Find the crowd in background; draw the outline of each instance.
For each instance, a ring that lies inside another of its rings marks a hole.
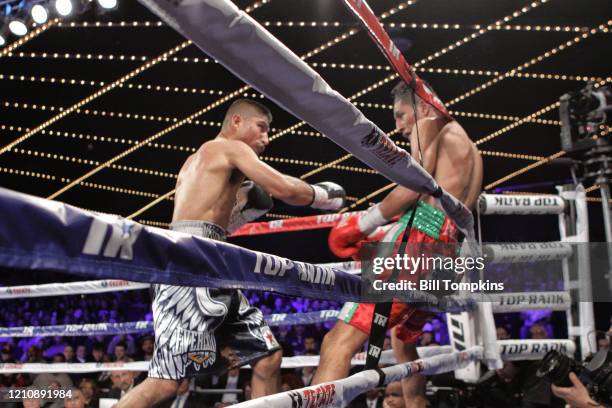
[[[152,320],[148,291],[132,291],[85,295],[23,299],[18,302],[0,300],[0,326],[7,327]],[[152,358],[154,342],[153,333],[107,336],[36,337],[28,338],[0,338],[0,357],[2,363],[19,362],[37,363],[68,362],[116,362],[147,361]],[[97,400],[102,397],[119,398],[146,377],[145,372],[115,371],[111,372],[76,374],[22,374],[0,375],[0,388],[23,387],[73,389],[76,403],[68,402],[65,406],[84,407],[97,407]],[[236,368],[221,376],[182,381],[178,396],[193,402],[195,406],[219,408],[250,398],[250,371]],[[566,338],[565,315],[547,311],[497,314],[498,334],[499,339],[520,338]],[[323,336],[334,325],[333,321],[319,324],[278,326],[273,329],[286,357],[297,355],[319,355],[319,349]],[[264,314],[279,313],[291,314],[333,309],[338,310],[342,305],[336,302],[283,297],[266,292],[245,291],[252,304],[259,306]],[[530,380],[523,375],[534,370],[529,364],[507,363],[497,374],[498,381],[493,388],[502,390],[500,395],[520,395],[533,401],[532,407],[556,405],[549,388],[535,389],[526,393],[515,387]],[[421,347],[450,344],[444,315],[440,315],[425,325],[423,335],[418,339]],[[282,370],[282,389],[286,391],[310,385],[316,367]],[[377,389],[361,396],[350,406],[375,408],[385,400],[383,389]],[[431,385],[453,384],[453,380],[443,375],[431,379]],[[196,389],[242,390],[215,394],[200,394]],[[42,406],[54,408],[65,405],[63,401],[55,401]],[[510,406],[507,396],[497,403],[496,408]],[[604,337],[599,345],[606,346]],[[385,347],[389,348],[390,342],[386,340]],[[443,392],[434,397],[440,399]]]

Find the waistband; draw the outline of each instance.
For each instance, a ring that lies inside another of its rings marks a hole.
[[[437,240],[440,238],[440,232],[447,216],[443,211],[432,206],[422,201],[418,201],[416,208],[416,213],[413,222],[412,227]],[[412,209],[405,212],[400,219],[399,222],[407,226],[413,211]]]
[[[217,224],[201,220],[181,220],[170,223],[170,229],[174,231],[182,232],[206,238],[209,238],[220,241],[226,241],[227,231]]]

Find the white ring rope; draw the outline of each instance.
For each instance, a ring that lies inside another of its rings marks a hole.
[[[559,214],[563,212],[565,208],[565,201],[560,197],[556,195],[523,195],[489,194],[481,194],[478,205],[481,214],[515,214],[519,215],[538,214]]]
[[[146,283],[132,282],[122,280],[107,279],[103,280],[98,280],[62,283],[55,283],[36,285],[29,285],[5,287],[0,287],[0,299],[39,297],[50,296],[73,295],[102,293],[127,290],[131,290],[148,289],[151,285]],[[360,274],[360,262],[336,262],[330,263],[317,264],[318,266],[337,269],[352,274]]]
[[[149,362],[145,361],[137,362],[79,363],[55,363],[51,364],[39,363],[0,363],[0,374],[25,373],[75,373],[128,370],[133,371],[147,371]],[[539,360],[550,350],[557,350],[567,355],[572,355],[575,350],[575,345],[571,340],[559,339],[546,339],[544,340],[499,340],[498,344],[503,360],[509,361],[528,360]],[[319,356],[298,356],[294,357],[283,357],[281,368],[317,367],[319,363]],[[453,353],[452,346],[436,346],[434,347],[418,347],[417,352],[422,359],[426,359],[440,355],[448,355]],[[396,364],[392,350],[385,350],[381,355],[380,364]],[[366,357],[365,353],[357,353],[350,362],[354,366],[365,365]]]

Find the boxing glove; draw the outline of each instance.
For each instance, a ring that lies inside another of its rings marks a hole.
[[[238,191],[236,197],[236,203],[232,210],[230,217],[229,224],[227,229],[229,233],[232,233],[248,222],[254,221],[267,213],[273,206],[273,201],[271,197],[263,188],[251,181],[244,181]]]
[[[330,231],[328,242],[331,251],[337,256],[343,258],[354,257],[359,251],[364,241],[368,240],[368,236],[375,232],[376,228],[389,222],[382,214],[377,204],[361,215],[357,214],[344,219]],[[381,239],[384,235],[384,234],[376,234],[377,240]]]
[[[326,210],[338,210],[344,205],[346,194],[344,188],[337,184],[332,182],[323,182],[311,185],[313,190],[313,200],[310,205],[311,208]]]

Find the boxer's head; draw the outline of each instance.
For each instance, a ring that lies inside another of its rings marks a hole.
[[[268,108],[257,102],[246,99],[239,99],[232,103],[227,112],[223,122],[222,130],[229,138],[241,140],[251,147],[257,154],[261,154],[269,142],[268,135],[270,124],[272,120],[272,115]]]
[[[417,119],[421,119],[427,117],[433,117],[437,116],[437,110],[424,101],[409,87],[403,82],[399,82],[393,89],[391,93],[394,101],[393,110],[396,127],[405,138],[409,136],[415,124]],[[437,97],[430,85],[425,81],[423,81],[425,86]],[[416,115],[414,108],[416,105]]]

